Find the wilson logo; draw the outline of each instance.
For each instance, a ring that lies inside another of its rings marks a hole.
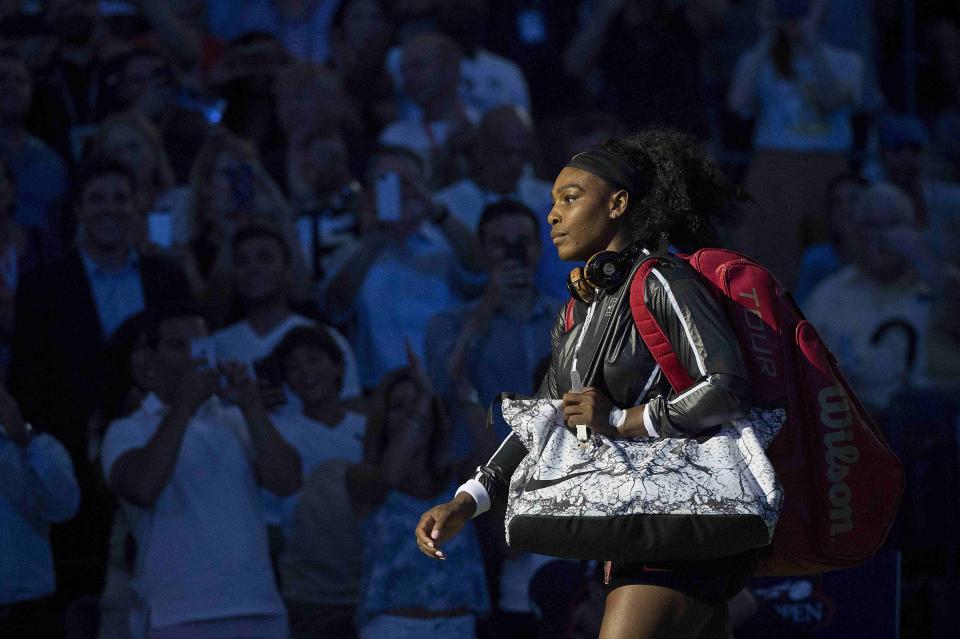
[[[771,343],[771,337],[761,314],[759,300],[756,288],[752,288],[752,293],[739,292],[738,297],[750,299],[753,303],[753,308],[741,306],[746,325],[750,348],[753,353],[755,360],[760,364],[760,371],[763,375],[774,378],[778,376]]]
[[[823,437],[827,469],[826,473],[829,481],[828,498],[832,506],[830,513],[830,537],[853,530],[852,491],[845,481],[850,471],[850,466],[859,461],[859,450],[853,442],[853,431],[849,428],[853,421],[849,400],[842,387],[832,386],[823,389],[819,394],[820,418],[826,432]]]

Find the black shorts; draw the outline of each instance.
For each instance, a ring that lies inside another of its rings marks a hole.
[[[756,570],[760,557],[759,551],[750,551],[720,559],[684,562],[613,562],[609,581],[606,585],[607,593],[620,586],[646,584],[660,586],[674,590],[709,604],[718,604],[729,600],[746,585]]]

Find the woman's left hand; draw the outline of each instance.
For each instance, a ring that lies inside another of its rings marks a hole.
[[[619,437],[619,431],[608,423],[613,404],[604,394],[594,387],[586,387],[581,393],[569,392],[563,395],[562,402],[565,422],[568,427],[573,428],[578,425],[584,425],[596,432],[611,438]]]

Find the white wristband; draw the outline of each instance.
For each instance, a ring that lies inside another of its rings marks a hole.
[[[615,407],[610,411],[609,418],[609,425],[619,430],[624,425],[627,414],[626,410]]]
[[[476,508],[474,517],[485,512],[491,508],[491,501],[488,492],[480,482],[475,479],[469,479],[455,490],[455,495],[464,492],[470,495],[476,503]]]

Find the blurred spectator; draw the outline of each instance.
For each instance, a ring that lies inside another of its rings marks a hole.
[[[0,385],[0,510],[0,547],[6,549],[0,556],[0,637],[58,637],[63,631],[50,599],[55,590],[56,580],[49,538],[49,523],[67,520],[75,514],[79,505],[80,493],[69,454],[57,440],[48,434],[36,434],[20,413],[16,401]]]
[[[913,385],[926,383],[928,329],[934,300],[942,296],[948,281],[946,274],[927,246],[916,219],[911,200],[900,190],[889,184],[881,183],[867,187],[858,201],[846,240],[851,252],[851,264],[820,283],[812,292],[805,311],[837,358],[842,369],[863,402],[870,408],[883,410],[896,392]]]
[[[453,415],[467,415],[463,408],[488,406],[500,392],[507,391],[530,395],[537,390],[530,387],[534,367],[550,352],[550,334],[562,301],[548,297],[535,286],[534,275],[541,248],[539,237],[539,219],[529,208],[517,201],[504,200],[484,207],[478,226],[480,257],[489,280],[480,299],[465,306],[443,311],[429,321],[426,339],[426,361],[431,380],[439,395],[450,403]],[[474,435],[461,424],[456,434],[461,440],[453,453],[457,460],[469,456],[484,457],[493,451],[484,449],[506,437],[507,431],[490,432],[491,441],[478,442],[462,439]],[[481,432],[485,417],[480,420]]]
[[[392,27],[387,18],[384,2],[380,0],[343,0],[335,17],[332,34],[332,61],[345,89],[361,107],[370,132],[376,132],[385,124],[395,120],[397,110],[393,102],[393,82],[385,66],[387,53],[393,36]]]
[[[142,48],[125,51],[105,60],[102,67],[102,93],[98,100],[98,115],[102,118],[114,113],[132,110],[136,110],[150,118],[158,118],[165,106],[169,104],[176,82],[175,70],[169,60],[155,50]]]
[[[0,52],[0,148],[0,154],[9,166],[16,179],[17,192],[16,221],[22,225],[36,227],[53,232],[59,223],[60,208],[68,186],[68,175],[63,160],[47,145],[27,131],[26,120],[33,94],[33,84],[29,70],[24,60],[13,52]]]
[[[228,43],[222,55],[210,73],[210,84],[228,104],[222,115],[222,122],[227,128],[243,138],[252,142],[260,154],[269,153],[282,131],[277,120],[273,91],[273,86],[278,73],[290,62],[291,57],[280,41],[270,33],[252,32]]]
[[[284,380],[302,404],[302,412],[280,414],[273,417],[277,430],[298,451],[305,485],[301,491],[283,499],[279,509],[285,542],[280,561],[281,590],[287,605],[293,637],[354,637],[353,618],[359,593],[360,562],[354,555],[357,534],[347,484],[348,469],[362,461],[366,416],[347,409],[340,400],[344,376],[343,352],[325,331],[305,326],[291,329],[275,349],[272,356],[278,363]],[[268,499],[264,505],[269,512],[271,505]]]
[[[96,406],[104,376],[100,358],[106,341],[126,318],[146,307],[156,307],[191,296],[182,268],[162,257],[138,254],[132,243],[136,216],[136,181],[123,164],[105,160],[82,165],[75,179],[73,208],[81,230],[78,247],[50,266],[23,276],[17,289],[16,316],[11,369],[11,388],[28,420],[57,437],[72,455],[83,496],[81,511],[73,523],[54,529],[54,549],[61,581],[60,593],[68,600],[81,594],[99,593],[102,584],[110,510],[103,501],[98,474],[90,464],[91,443],[87,433],[87,423]]]
[[[80,159],[85,141],[92,133],[92,126],[97,117],[98,88],[100,81],[98,39],[94,38],[99,19],[96,3],[85,0],[51,0],[43,4],[44,12],[39,18],[48,26],[55,44],[51,57],[44,61],[42,55],[30,55],[26,60],[34,62],[34,100],[28,122],[32,132],[52,146],[72,166]]]
[[[484,206],[505,199],[515,200],[529,208],[538,216],[537,229],[543,248],[538,253],[541,257],[537,265],[538,284],[555,295],[566,295],[565,282],[569,268],[558,259],[549,235],[549,227],[545,222],[545,216],[550,207],[552,185],[531,175],[531,162],[535,155],[533,133],[529,115],[518,107],[502,106],[490,110],[483,117],[471,156],[469,176],[439,191],[434,200],[444,205],[470,229],[476,229]]]
[[[23,227],[15,221],[16,197],[16,183],[14,175],[5,161],[0,156],[0,384],[7,384],[15,318],[14,304],[17,287],[22,274],[49,262],[59,255],[59,244],[54,235],[35,227]]]
[[[541,380],[534,380],[536,367],[551,351],[550,337],[561,303],[538,290],[534,277],[541,246],[538,229],[541,222],[532,211],[519,202],[504,200],[484,207],[478,226],[480,255],[489,279],[480,301],[435,315],[428,325],[426,340],[426,364],[433,386],[445,401],[453,420],[451,454],[453,459],[478,464],[491,455],[498,443],[510,432],[503,421],[494,419],[494,429],[486,428],[487,408],[501,392],[507,391],[529,396],[535,393]],[[490,526],[492,539],[483,541],[492,548],[486,549],[487,569],[498,576],[493,582],[496,606],[493,618],[493,637],[521,636],[535,626],[528,595],[530,580],[537,568],[549,559],[527,553],[511,552],[504,546],[502,518],[497,525]]]
[[[462,53],[460,72],[460,93],[466,106],[481,114],[493,108],[506,105],[518,107],[530,112],[530,96],[523,73],[513,61],[490,51],[483,46],[488,20],[489,9],[487,0],[437,0],[437,29],[451,38],[460,46]]]
[[[177,187],[171,166],[159,132],[155,126],[142,114],[132,111],[127,113],[112,115],[100,124],[92,141],[90,151],[94,157],[115,159],[125,164],[137,179],[138,211],[143,217],[143,229],[138,243],[152,242],[168,248],[172,242],[174,220],[181,220],[186,216],[189,203],[189,188]],[[166,229],[160,237],[157,229],[152,237],[149,232],[149,216],[164,216]]]
[[[478,116],[464,104],[459,92],[461,54],[456,43],[448,37],[437,33],[427,32],[414,37],[403,45],[400,64],[404,92],[420,110],[416,113],[389,125],[380,133],[380,144],[409,148],[420,155],[428,167],[432,183],[440,185],[449,183],[463,173],[462,156],[473,140],[475,133],[473,124]]]
[[[203,12],[203,0],[176,0],[172,1],[144,0],[127,0],[128,4],[139,15],[131,16],[142,19],[147,32],[138,39],[139,43],[159,48],[169,59],[174,60],[181,69],[188,70],[203,62],[206,54],[205,48],[210,46],[209,40],[199,28],[199,14]]]
[[[239,230],[232,239],[234,262],[235,289],[245,309],[244,319],[217,331],[213,337],[218,358],[231,361],[238,361],[248,366],[248,370],[257,373],[257,380],[264,392],[264,399],[271,408],[286,401],[279,363],[264,361],[289,331],[301,326],[316,326],[312,320],[291,310],[290,299],[293,282],[291,251],[289,245],[279,232],[263,226],[249,226]],[[361,394],[356,361],[347,340],[330,326],[322,325],[317,327],[324,331],[339,347],[344,368],[341,377],[341,398],[355,398]],[[257,370],[261,364],[266,368]]]
[[[296,62],[287,66],[279,73],[273,86],[273,96],[278,121],[284,140],[271,140],[271,148],[264,150],[265,162],[273,174],[285,176],[284,182],[289,183],[291,178],[289,161],[292,148],[303,144],[303,138],[316,132],[325,131],[332,133],[339,131],[347,145],[351,157],[364,155],[366,142],[364,127],[361,117],[334,71],[315,63]],[[288,188],[288,193],[294,193]]]
[[[156,387],[156,368],[148,337],[149,329],[155,319],[152,311],[142,311],[125,320],[110,339],[105,350],[105,379],[97,413],[91,418],[90,435],[97,443],[96,460],[100,464],[100,447],[109,424],[136,411],[147,396]],[[108,556],[104,587],[100,597],[99,639],[136,639],[132,633],[130,621],[132,611],[143,609],[143,604],[133,586],[136,546],[126,512],[116,504],[113,513],[113,523],[109,534]]]
[[[512,106],[501,106],[488,111],[481,121],[470,162],[469,176],[437,192],[435,199],[448,207],[469,228],[476,229],[484,206],[503,199],[513,199],[538,212],[544,212],[550,208],[552,184],[530,175],[530,162],[533,156],[532,149],[534,143],[530,119],[527,112]]]
[[[208,0],[207,9],[209,24],[213,33],[224,40],[230,40],[254,31],[270,33],[278,38],[292,55],[300,59],[325,62],[331,57],[330,29],[340,0],[249,0],[239,3],[234,0]]]
[[[443,206],[433,202],[425,186],[425,177],[417,160],[404,149],[383,148],[372,158],[369,183],[384,175],[394,174],[398,183],[396,193],[382,197],[372,211],[364,210],[360,237],[350,254],[322,292],[323,307],[336,323],[351,316],[356,326],[354,346],[361,372],[361,384],[366,388],[374,387],[385,373],[406,361],[404,342],[408,339],[418,354],[422,352],[427,322],[432,315],[461,301],[464,282],[476,268],[476,252],[474,234]],[[381,207],[390,207],[395,217]]]
[[[827,209],[828,241],[810,245],[803,252],[796,285],[792,291],[796,303],[803,306],[813,289],[820,281],[833,274],[848,263],[850,259],[850,248],[847,244],[851,235],[850,226],[853,222],[853,212],[860,195],[869,182],[858,174],[848,173],[833,179],[827,189]]]
[[[233,281],[232,236],[238,229],[253,222],[269,225],[280,231],[290,246],[297,246],[292,212],[278,186],[261,166],[255,149],[220,126],[211,131],[197,156],[191,174],[190,201],[186,220],[174,221],[174,243],[181,255],[194,294],[202,304],[207,318],[214,327],[222,326],[239,307],[236,303]],[[294,277],[292,296],[301,300],[306,294],[306,272],[301,253],[291,252]]]
[[[615,114],[630,127],[641,127],[656,124],[677,128],[705,139],[709,133],[700,58],[702,42],[722,27],[728,2],[712,0],[690,0],[680,3],[663,0],[604,0],[594,4],[584,27],[575,33],[562,58],[562,63],[567,74],[588,85],[592,74],[597,73],[603,81],[598,97],[600,107]]]
[[[728,107],[741,118],[755,118],[754,141],[755,153],[746,178],[746,187],[759,206],[754,215],[746,216],[733,236],[734,246],[765,264],[789,287],[794,284],[803,245],[824,238],[826,189],[831,179],[848,171],[846,155],[853,145],[852,115],[861,103],[862,62],[857,54],[824,44],[817,31],[825,0],[760,0],[758,19],[762,34],[757,44],[741,56],[727,97]]]
[[[283,496],[300,488],[299,460],[295,450],[281,438],[268,419],[255,385],[242,364],[231,362],[210,363],[193,358],[193,344],[207,335],[203,319],[194,311],[187,309],[159,314],[149,333],[150,346],[155,350],[157,391],[147,396],[136,413],[111,423],[103,444],[102,467],[111,489],[121,498],[138,544],[134,584],[150,613],[131,622],[151,639],[219,635],[287,638],[287,621],[270,569],[265,529],[257,500],[257,484]],[[236,405],[227,407],[216,394]],[[220,375],[225,377],[225,387],[221,388]]]
[[[392,372],[383,379],[374,397],[365,445],[365,460],[381,468],[383,480],[389,489],[384,501],[363,523],[362,551],[363,571],[357,621],[360,639],[386,637],[430,635],[436,637],[469,639],[475,636],[475,619],[489,611],[489,599],[476,535],[472,523],[444,548],[445,561],[435,565],[423,561],[416,546],[405,541],[409,534],[409,523],[433,499],[454,489],[457,481],[469,468],[450,464],[446,456],[448,431],[447,416],[415,358],[411,357],[413,366]]]
[[[294,209],[298,213],[297,226],[300,247],[315,283],[322,288],[332,274],[338,271],[359,233],[360,221],[357,212],[361,199],[368,196],[351,172],[347,146],[342,137],[336,130],[328,131],[305,132],[288,150],[288,182]]]
[[[878,133],[883,171],[886,179],[897,186],[910,196],[913,201],[919,225],[928,229],[933,248],[942,259],[949,259],[956,251],[956,245],[950,242],[949,228],[960,216],[960,185],[936,179],[927,170],[930,141],[926,127],[917,117],[909,115],[888,115],[879,120]]]
[[[580,23],[579,6],[577,2],[549,2],[545,0],[488,0],[490,24],[496,26],[487,30],[486,41],[490,49],[517,64],[530,88],[530,108],[536,119],[581,110],[589,103],[585,92],[579,90],[578,83],[557,67],[557,61],[562,59],[564,49]]]

